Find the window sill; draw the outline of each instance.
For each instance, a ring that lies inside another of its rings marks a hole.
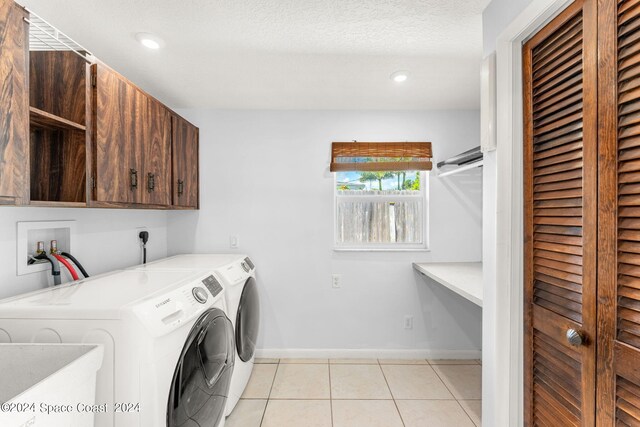
[[[333,250],[335,252],[431,252],[430,248],[342,248],[334,247]]]

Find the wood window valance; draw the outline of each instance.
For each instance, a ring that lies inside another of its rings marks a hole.
[[[383,171],[432,170],[432,142],[333,142],[330,170],[331,172],[348,171]]]

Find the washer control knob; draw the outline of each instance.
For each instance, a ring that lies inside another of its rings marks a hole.
[[[208,295],[204,288],[200,287],[195,287],[192,289],[192,293],[196,301],[202,304],[206,303],[208,299]]]
[[[249,272],[251,269],[249,265],[244,261],[242,261],[241,264],[242,268],[246,271],[244,272]]]

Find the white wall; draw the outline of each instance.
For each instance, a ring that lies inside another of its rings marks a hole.
[[[229,235],[239,235],[240,251],[249,254],[257,265],[262,297],[262,326],[259,347],[276,353],[297,348],[299,353],[315,349],[417,350],[434,355],[476,355],[481,346],[481,309],[434,283],[428,283],[410,268],[413,261],[479,261],[481,256],[481,179],[479,171],[466,176],[438,179],[433,173],[429,183],[431,252],[379,253],[333,252],[333,177],[328,171],[331,141],[432,140],[436,161],[479,145],[479,112],[428,112],[228,111],[182,110],[183,114],[200,127],[201,207],[200,212],[173,212],[169,214],[169,252],[229,252]],[[343,274],[342,289],[331,289],[331,273]],[[404,315],[415,315],[414,330],[403,330]]]
[[[498,323],[497,316],[498,310],[506,310],[496,303],[500,299],[497,290],[496,260],[497,252],[497,150],[484,155],[483,181],[483,255],[484,280],[483,353],[483,424],[494,426],[508,425],[504,423],[509,404],[502,399],[495,399],[495,396],[502,396],[499,392],[503,387],[501,386],[508,374],[508,368],[500,360],[504,360],[505,355],[501,355],[498,346]],[[483,12],[483,53],[487,55],[496,50],[497,39],[515,18],[530,4],[533,0],[493,0]]]
[[[167,256],[167,213],[162,211],[138,210],[42,208],[34,207],[0,207],[0,257],[3,261],[3,267],[0,271],[0,298],[7,297],[45,287],[52,282],[50,271],[18,276],[16,272],[16,234],[18,221],[76,220],[76,235],[72,243],[74,255],[91,275],[125,267],[140,263],[140,247],[137,227],[146,227],[150,233],[150,239],[147,245],[148,260]],[[65,274],[63,280],[69,280],[69,276]]]
[[[482,16],[483,24],[483,46],[484,54],[487,55],[496,49],[496,41],[499,36],[506,28],[533,0],[492,0],[485,9]]]

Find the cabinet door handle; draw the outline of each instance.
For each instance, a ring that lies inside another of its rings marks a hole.
[[[150,193],[154,191],[155,189],[155,174],[149,173],[148,174],[148,181],[147,186],[148,190]]]
[[[177,193],[179,197],[183,195],[184,191],[184,181],[182,180],[178,180],[177,185]]]
[[[138,181],[137,172],[135,169],[131,168],[130,171],[130,184],[131,190],[137,189],[138,185]]]

